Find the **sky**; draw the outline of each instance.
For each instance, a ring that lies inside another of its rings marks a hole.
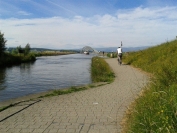
[[[85,46],[89,46],[93,48],[116,47],[120,46],[122,41],[124,47],[154,46],[175,39],[177,35],[177,0],[0,0],[0,29],[7,41],[6,47],[15,47],[20,46],[25,47],[29,43],[32,49],[33,48],[68,49],[79,49]]]

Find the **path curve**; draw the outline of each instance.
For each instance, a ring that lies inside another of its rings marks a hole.
[[[0,113],[0,119],[2,120],[0,123],[0,133],[120,133],[121,129],[120,123],[122,119],[127,107],[131,102],[137,95],[141,90],[143,86],[145,86],[148,81],[148,77],[144,74],[137,70],[127,65],[119,66],[115,58],[110,59],[105,59],[115,73],[116,77],[113,83],[91,89],[74,93],[52,97],[45,98],[40,101],[31,101],[27,103],[22,103],[17,106],[8,109]],[[10,114],[14,114],[8,118],[7,118]]]

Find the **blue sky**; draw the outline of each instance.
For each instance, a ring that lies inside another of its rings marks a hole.
[[[124,47],[151,46],[157,45],[168,40],[173,40],[177,35],[177,0],[0,0],[0,31],[4,34],[7,41],[7,47],[25,46],[28,42],[33,47],[52,48],[61,49],[59,48],[66,49],[81,48],[88,45],[94,48],[101,47],[119,47],[122,40]]]

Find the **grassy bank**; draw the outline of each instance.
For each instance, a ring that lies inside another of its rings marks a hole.
[[[128,64],[130,64],[152,74],[153,76],[151,86],[145,89],[143,94],[133,103],[131,108],[127,114],[127,122],[126,120],[127,125],[125,127],[124,132],[129,133],[177,133],[177,61],[176,63],[177,55],[177,40],[165,43],[158,46],[147,49],[147,50],[131,53],[125,56],[123,60]]]
[[[17,65],[23,63],[30,62],[34,62],[36,59],[36,57],[41,56],[54,56],[63,55],[74,54],[74,52],[63,52],[49,51],[46,51],[42,52],[32,52],[26,55],[22,54],[16,54],[6,53],[1,57],[0,58],[0,67],[4,67],[8,66]]]
[[[93,58],[92,58],[91,73],[92,81],[95,82],[111,82],[113,81],[115,76],[114,75],[114,74],[109,66],[103,58],[95,57]]]
[[[34,52],[35,56],[52,56],[63,55],[74,54],[77,52],[68,52],[70,51],[66,52],[52,51],[44,51],[42,52]]]
[[[0,67],[4,67],[8,66],[17,65],[21,63],[30,62],[35,61],[36,60],[36,56],[35,58],[34,54],[29,54],[25,56],[23,55],[15,55],[6,53],[5,55],[4,53],[4,55],[0,57]]]

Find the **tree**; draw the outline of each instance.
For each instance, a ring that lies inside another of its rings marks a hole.
[[[14,49],[10,52],[13,54],[14,54],[14,55],[19,53],[18,50],[19,49]]]
[[[30,44],[28,43],[25,47],[25,55],[29,54],[30,50]]]
[[[21,47],[21,45],[16,48],[18,52],[21,56],[22,53],[23,55],[25,51],[24,48]]]
[[[5,46],[7,41],[6,40],[4,37],[4,34],[0,32],[0,56],[3,54],[6,49],[6,47]]]

